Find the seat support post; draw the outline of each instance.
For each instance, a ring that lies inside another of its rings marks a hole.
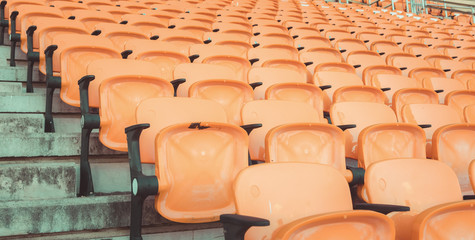
[[[39,52],[34,52],[33,47],[33,35],[37,28],[34,24],[28,28],[26,32],[27,36],[27,59],[28,63],[27,74],[27,78],[26,91],[30,93],[33,92],[33,82],[32,84],[33,78],[33,69],[35,61],[39,61]]]
[[[0,45],[4,45],[4,41],[5,33],[4,35],[5,30],[8,26],[8,20],[5,20],[5,6],[7,2],[5,1],[1,1],[0,4],[0,40]]]
[[[10,16],[10,24],[11,22],[10,33],[11,48],[10,57],[10,66],[12,67],[16,66],[15,59],[16,42],[20,41],[20,35],[16,33],[16,19],[19,13],[17,12],[19,11],[13,11]]]
[[[78,196],[89,196],[94,194],[92,175],[88,159],[89,155],[89,146],[90,134],[93,129],[99,128],[100,124],[100,119],[98,114],[90,113],[89,108],[88,89],[90,82],[96,78],[92,75],[87,75],[83,77],[78,81],[80,92],[80,96],[81,120],[81,126],[82,130],[81,139],[81,145],[80,168],[80,184]]]
[[[143,204],[148,195],[157,195],[159,184],[156,176],[147,176],[143,175],[141,166],[139,142],[140,135],[143,130],[150,127],[150,124],[138,124],[126,128],[125,131],[127,137],[131,182],[131,208],[130,231],[130,239],[135,240],[142,240],[141,232],[142,218]]]
[[[59,47],[56,45],[51,45],[46,48],[44,52],[45,53],[46,75],[46,84],[47,90],[46,94],[45,113],[45,132],[55,132],[53,119],[52,112],[52,100],[55,88],[61,88],[61,78],[53,75],[52,62],[52,58],[54,51]]]

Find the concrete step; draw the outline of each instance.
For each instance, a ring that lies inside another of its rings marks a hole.
[[[0,134],[28,133],[43,133],[45,120],[44,119],[44,114],[40,113],[0,113]],[[81,114],[53,114],[55,126],[56,133],[80,133],[81,131],[80,122]]]
[[[45,108],[46,94],[43,92],[39,93],[22,93],[18,94],[4,93],[0,93],[0,113],[45,113]],[[79,113],[80,111],[79,107],[74,107],[62,102],[59,96],[59,92],[55,91],[53,98],[53,107],[52,109],[53,113]]]
[[[8,93],[17,94],[22,92],[22,83],[20,82],[0,82],[0,93]]]
[[[3,202],[0,206],[0,236],[6,236],[75,231],[99,229],[123,227],[129,226],[130,218],[130,194],[122,194],[120,195],[97,196],[74,198],[36,200],[15,201]],[[181,225],[183,224],[173,223],[163,218],[155,211],[153,206],[154,198],[150,197],[146,200],[144,208],[143,225]]]
[[[77,195],[79,187],[79,157],[72,158],[64,158],[44,160],[8,161],[4,161],[0,162],[0,202],[13,201],[43,199],[50,199],[71,198]],[[90,161],[95,193],[97,194],[124,193],[130,192],[130,175],[128,159],[126,155],[113,157],[107,156],[90,157]],[[147,175],[154,175],[154,165],[150,164],[143,164],[143,172]]]
[[[80,153],[80,149],[81,133],[19,133],[17,134],[4,134],[0,140],[0,158],[5,157],[34,157],[57,156],[78,156]],[[98,138],[98,134],[93,132],[91,135],[89,153],[92,155],[100,155],[123,154],[125,153],[112,150],[102,145]]]

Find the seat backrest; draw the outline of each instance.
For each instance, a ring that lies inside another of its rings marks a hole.
[[[457,177],[450,167],[440,161],[436,161],[425,159],[393,159],[374,163],[365,171],[365,185],[370,203],[379,203],[409,206],[412,211],[418,213],[436,205],[463,200]]]
[[[265,99],[270,100],[278,100],[291,101],[302,102],[307,103],[313,106],[318,113],[323,114],[323,101],[324,95],[321,89],[314,84],[307,83],[289,82],[284,83],[280,83],[274,84],[268,88],[265,93]]]
[[[265,137],[269,130],[280,125],[292,123],[324,123],[326,122],[321,113],[319,113],[309,104],[301,102],[297,102],[273,100],[258,100],[256,101],[249,102],[242,108],[241,115],[243,124],[262,124],[262,127],[253,130],[250,134],[250,148],[249,148],[251,159],[256,160],[264,161],[265,157]]]
[[[251,63],[245,58],[236,56],[226,55],[217,55],[213,56],[210,56],[206,58],[201,62],[215,65],[219,65],[230,68],[236,75],[238,79],[236,79],[244,82],[248,82],[248,72],[251,68]]]
[[[398,121],[402,121],[402,107],[407,104],[438,104],[438,96],[436,92],[432,90],[428,89],[420,88],[402,88],[404,89],[397,90],[394,94],[392,100],[392,107],[398,117]]]
[[[457,91],[453,91],[447,94],[444,101],[445,105],[451,107],[457,111],[461,117],[462,119],[463,117],[463,112],[465,107],[470,105],[475,104],[475,91],[471,90],[461,90]]]
[[[470,123],[475,123],[475,104],[471,104],[473,105],[469,105],[464,108],[464,118],[465,122]]]
[[[255,100],[265,100],[265,94],[268,88],[275,84],[284,83],[288,83],[292,82],[297,83],[306,83],[307,79],[300,74],[296,71],[288,69],[275,68],[265,67],[256,67],[249,70],[248,75],[248,79],[249,83],[262,82],[262,85],[255,88],[254,92]]]
[[[248,138],[246,132],[238,126],[225,123],[202,123],[196,124],[184,123],[164,128],[155,140],[156,154],[158,161],[155,167],[155,172],[160,182],[159,194],[155,200],[155,207],[162,216],[172,221],[188,223],[213,222],[219,220],[220,214],[228,214],[236,212],[235,200],[233,196],[233,183],[239,172],[248,166],[247,157],[247,150]]]
[[[261,164],[252,166],[242,171],[237,177],[234,185],[237,213],[239,214],[264,218],[270,220],[270,226],[266,227],[257,227],[249,229],[246,234],[246,239],[271,239],[274,231],[280,226],[301,218],[314,215],[340,211],[352,210],[351,197],[349,191],[348,185],[341,173],[331,167],[320,164],[304,163],[275,163],[273,164]],[[278,189],[274,186],[280,186]],[[326,184],[329,182],[333,184]]]
[[[402,71],[400,69],[393,66],[381,65],[376,65],[374,66],[369,66],[364,69],[362,73],[362,78],[365,85],[371,85],[372,79],[376,76],[380,74],[402,75]]]
[[[475,124],[454,124],[452,125],[444,126],[438,129],[434,134],[432,139],[433,143],[433,154],[432,158],[443,162],[450,166],[457,176],[459,181],[462,192],[465,196],[474,194],[470,185],[469,176],[467,170],[471,161],[475,159],[475,135]]]
[[[452,92],[455,91],[465,90],[466,89],[462,82],[454,79],[444,78],[433,77],[431,78],[425,78],[423,81],[423,86],[424,88],[433,89],[434,91],[443,90],[443,91],[438,93],[439,97],[439,103],[443,104],[445,101],[447,95]]]
[[[199,44],[195,44],[190,47],[189,55],[199,55],[199,57],[192,62],[196,63],[200,63],[205,59],[208,57],[215,56],[234,56],[238,57],[247,58],[247,53],[245,52],[240,51],[237,49],[233,47],[224,45],[219,45]]]
[[[426,139],[423,129],[414,124],[402,123],[394,124],[379,124],[367,127],[359,134],[358,143],[358,163],[359,167],[366,169],[375,162],[391,159],[406,158],[415,158],[426,159],[425,141]]]
[[[386,96],[382,90],[378,88],[369,86],[343,86],[334,91],[333,96],[332,103],[345,102],[372,102],[384,104],[388,104],[388,100]]]
[[[475,160],[471,161],[471,162],[469,166],[469,174],[470,180],[472,187],[472,188],[475,193]]]
[[[361,131],[365,128],[374,124],[387,123],[396,123],[397,121],[395,114],[389,106],[380,103],[360,102],[340,102],[332,105],[330,109],[330,116],[333,125],[337,125],[356,124],[355,128],[348,129],[344,131],[346,141],[345,145],[346,149],[346,156],[357,159],[358,153],[357,151],[358,137]]]
[[[130,39],[149,39],[148,34],[142,32],[140,28],[134,26],[130,26],[121,24],[101,23],[95,25],[95,30],[101,30],[101,36],[108,38],[119,48],[123,48],[126,41]]]
[[[372,79],[371,85],[378,88],[389,88],[389,90],[386,90],[385,93],[390,101],[391,103],[394,93],[397,91],[401,89],[408,88],[417,88],[422,87],[422,83],[421,83],[416,80],[415,79],[399,75],[385,74],[379,74]]]
[[[150,123],[150,128],[143,131],[140,137],[140,146],[141,162],[154,164],[156,163],[155,148],[155,137],[165,128],[177,124],[199,122],[217,122],[226,123],[227,121],[226,114],[223,108],[217,103],[210,100],[194,98],[165,97],[161,98],[150,98],[143,101],[138,105],[135,114],[136,123]],[[173,114],[169,114],[172,110]]]
[[[102,12],[99,14],[97,14],[97,11],[90,10],[86,10],[78,9],[79,10],[75,10],[71,11],[71,16],[75,16],[75,21],[79,21],[83,23],[90,32],[94,31],[95,29],[95,25],[99,23],[117,23],[117,21],[112,14],[111,14],[107,12]]]

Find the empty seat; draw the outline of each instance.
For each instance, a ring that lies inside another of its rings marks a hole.
[[[345,139],[346,157],[357,159],[358,157],[358,136],[363,129],[374,124],[387,123],[396,123],[397,121],[396,116],[390,107],[381,103],[359,102],[342,102],[333,104],[330,110],[330,117],[333,125],[339,125],[356,124],[356,128],[347,129],[344,131],[345,135]]]
[[[391,41],[375,41],[377,42],[373,42],[370,48],[370,50],[375,51],[380,54],[384,54],[381,56],[386,59],[387,56],[396,53],[402,53],[403,51],[395,42]]]
[[[364,51],[368,50],[365,44],[360,40],[352,38],[348,38],[346,39],[341,39],[336,41],[334,45],[334,47],[338,50],[342,52],[342,56],[346,59],[349,53],[353,52],[354,51]]]
[[[445,96],[444,104],[456,110],[463,119],[463,112],[465,108],[466,107],[470,105],[475,104],[475,91],[471,90],[459,90],[457,91],[453,91],[449,93]]]
[[[333,94],[332,103],[345,102],[372,102],[384,104],[388,105],[388,100],[386,96],[382,90],[378,88],[369,86],[342,86],[336,90]]]
[[[307,68],[312,75],[314,74],[314,71],[317,66],[322,63],[335,62],[343,62],[343,58],[339,51],[333,48],[313,48],[305,52],[300,53],[299,56],[299,60],[304,63],[307,67]]]
[[[464,90],[466,89],[462,82],[459,81],[454,79],[442,78],[425,78],[423,81],[423,87],[428,89],[432,89],[438,93],[439,97],[439,103],[444,103],[447,95],[453,91]]]
[[[363,73],[366,68],[371,66],[386,65],[385,61],[384,60],[379,54],[372,51],[353,51],[348,54],[347,59],[347,63],[354,66],[357,74],[361,77],[362,77]]]
[[[470,163],[475,157],[475,152],[472,146],[473,146],[475,138],[475,125],[471,124],[455,124],[453,125],[443,126],[435,132],[432,139],[433,147],[432,154],[433,152],[433,158],[443,162],[450,166],[458,177],[459,182],[463,195],[473,195],[473,191],[471,187],[468,173]]]
[[[130,39],[149,39],[148,35],[142,32],[140,28],[133,26],[129,26],[121,24],[104,23],[100,23],[95,26],[95,30],[100,30],[100,34],[99,36],[107,38],[111,40],[118,49],[123,49],[125,42]]]
[[[265,161],[265,137],[269,130],[282,124],[297,123],[326,123],[322,112],[317,112],[311,104],[300,102],[283,101],[275,100],[258,100],[256,101],[248,102],[242,109],[241,115],[243,124],[262,124],[262,127],[255,129],[249,134],[250,140],[249,146],[250,156],[252,160]]]
[[[405,77],[400,75],[384,74],[379,74],[372,79],[370,85],[381,89],[385,92],[391,104],[395,92],[401,89],[408,88],[421,88],[422,84],[412,78]]]
[[[376,76],[380,74],[402,75],[402,71],[400,69],[393,66],[381,65],[375,65],[373,66],[369,66],[365,68],[362,74],[362,78],[365,85],[371,85],[371,83]]]
[[[190,35],[188,31],[179,29],[158,28],[154,28],[150,33],[151,37],[151,39],[158,39],[162,41],[172,42],[178,45],[182,48],[188,48],[192,45],[197,44],[201,44],[203,43],[202,38],[191,34]]]
[[[428,89],[420,88],[405,88],[397,90],[393,95],[392,100],[392,107],[398,119],[398,121],[402,121],[401,111],[403,106],[407,104],[438,104],[439,98],[436,92],[432,90]]]
[[[339,172],[326,165],[307,163],[276,163],[272,164],[262,164],[250,167],[242,171],[238,176],[234,185],[234,190],[238,215],[221,215],[221,220],[224,224],[226,239],[288,239],[292,236],[315,239],[335,238],[340,239],[360,238],[375,239],[394,239],[394,231],[392,223],[388,221],[388,217],[378,213],[365,210],[357,211],[352,211],[351,197],[347,183]],[[239,215],[258,217],[253,224],[234,225]],[[252,194],[251,188],[257,189],[260,194]],[[232,235],[231,229],[241,234]],[[276,185],[282,186],[278,191],[275,187]],[[322,196],[321,192],[329,193]],[[323,184],[329,181],[333,184]],[[315,199],[309,203],[308,199]],[[258,225],[248,229],[252,225]]]
[[[264,35],[260,35],[251,37],[249,41],[251,45],[252,44],[259,44],[259,46],[264,46],[278,44],[293,46],[294,45],[293,40],[288,34],[276,33],[271,33]]]
[[[362,80],[354,73],[343,72],[329,71],[320,71],[315,73],[314,77],[315,84],[322,87],[325,86],[324,95],[323,94],[324,104],[324,111],[329,112],[333,97],[335,91],[344,86],[357,86],[363,85]]]
[[[264,100],[265,98],[266,92],[268,88],[275,84],[284,83],[306,83],[307,79],[297,72],[289,69],[285,69],[264,67],[257,67],[251,69],[248,74],[248,80],[250,84],[261,83],[263,84],[261,86],[257,86],[254,91],[254,95],[256,100]]]
[[[331,48],[332,46],[331,42],[326,38],[319,36],[314,36],[310,37],[300,38],[294,39],[294,47],[299,48],[297,49],[304,48],[300,51],[306,51],[310,50],[314,48]]]
[[[449,238],[453,236],[469,237],[473,234],[474,208],[473,201],[463,201],[456,175],[446,164],[437,161],[422,159],[395,159],[374,163],[365,171],[365,183],[370,203],[379,203],[403,205],[409,206],[411,211],[391,214],[391,219],[395,221],[397,239],[429,239],[437,237]],[[385,187],[381,188],[382,181]]]
[[[168,22],[167,20],[161,21],[157,18],[153,16],[142,15],[134,14],[126,14],[121,16],[121,21],[120,19],[121,24],[125,24],[129,26],[134,26],[139,28],[143,31],[141,32],[147,33],[151,31],[152,29],[157,28],[164,28],[168,27]]]
[[[408,75],[409,77],[414,78],[419,82],[422,83],[424,79],[429,78],[436,77],[440,78],[444,78],[446,76],[445,72],[444,72],[440,69],[435,68],[431,67],[423,67],[421,68],[416,68],[410,71]]]
[[[463,122],[461,118],[457,112],[451,108],[445,105],[433,104],[407,104],[402,107],[401,114],[401,119],[403,122],[416,124],[420,125],[424,125],[431,124],[425,128],[426,136],[427,140],[426,149],[428,158],[432,157],[432,137],[434,132],[439,128],[446,125],[458,123],[462,123]]]
[[[436,59],[434,63],[435,67],[443,70],[446,74],[448,78],[452,76],[456,71],[463,70],[472,70],[472,68],[470,64],[453,60],[445,59]]]
[[[400,68],[405,76],[408,76],[409,72],[414,69],[419,68],[427,67],[431,67],[429,63],[411,54],[405,53],[397,53],[389,55],[386,58],[386,64],[394,66]]]
[[[248,50],[248,59],[252,60],[253,62],[252,66],[254,67],[258,67],[262,66],[262,64],[269,60],[276,59],[282,59],[297,60],[298,58],[298,54],[296,58],[294,52],[280,51],[275,51],[274,49],[270,48],[253,48]]]
[[[470,123],[475,123],[475,104],[471,104],[473,105],[469,105],[464,108],[464,118],[465,122]]]
[[[83,23],[90,32],[94,32],[96,24],[103,23],[118,23],[119,20],[116,20],[113,15],[107,12],[101,12],[99,15],[97,11],[89,10],[83,10],[79,9],[77,10],[73,10],[71,13],[71,17],[74,17],[74,20]]]

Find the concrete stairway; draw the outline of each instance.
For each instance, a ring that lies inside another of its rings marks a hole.
[[[95,191],[95,195],[90,197],[76,197],[79,186],[80,121],[79,109],[62,103],[57,92],[54,98],[53,109],[56,133],[44,133],[45,84],[42,76],[36,68],[34,72],[34,93],[25,93],[26,62],[19,60],[16,67],[9,67],[9,46],[0,46],[0,135],[0,209],[0,237],[52,239],[85,238],[91,239],[109,238],[127,239],[130,216],[130,179],[127,154],[106,148],[99,142],[96,131],[91,134],[90,159]],[[153,208],[153,196],[146,200],[143,220],[145,239],[159,237],[166,239],[222,239],[223,234],[218,223],[202,224],[181,224],[171,222],[161,217]],[[150,175],[154,173],[154,166],[144,166],[144,172]],[[27,58],[17,48],[18,60]]]

